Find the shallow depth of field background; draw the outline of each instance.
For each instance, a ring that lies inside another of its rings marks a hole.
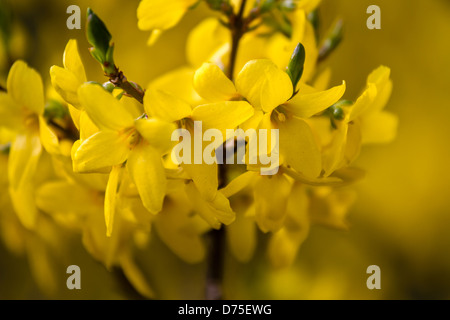
[[[323,0],[321,14],[323,30],[327,28],[337,16],[345,21],[345,36],[342,44],[326,63],[333,69],[332,84],[346,79],[348,88],[345,98],[355,99],[362,88],[370,71],[381,64],[391,67],[394,84],[393,95],[387,109],[397,114],[400,120],[397,139],[391,144],[365,147],[356,164],[368,171],[365,179],[354,185],[359,197],[349,214],[350,231],[342,231],[313,227],[292,269],[280,271],[271,270],[262,252],[249,264],[244,266],[229,259],[225,269],[225,290],[227,297],[237,299],[450,299],[450,149],[450,77],[450,2],[445,0],[415,1],[400,0],[394,1],[381,0],[369,1]],[[153,78],[185,63],[184,50],[187,33],[208,13],[203,6],[187,15],[177,27],[165,33],[154,48],[145,45],[149,33],[137,30],[136,10],[138,1],[99,0],[55,1],[24,1],[0,0],[0,6],[11,6],[16,32],[11,59],[22,58],[41,73],[47,86],[49,82],[49,67],[62,64],[62,56],[67,39],[77,38],[90,80],[105,81],[100,68],[89,55],[84,34],[85,12],[89,5],[105,21],[116,43],[116,63],[126,74],[128,78],[145,86]],[[108,272],[85,252],[79,242],[66,250],[72,258],[71,263],[81,266],[82,291],[68,291],[65,286],[65,269],[60,270],[60,286],[55,296],[48,296],[39,290],[24,257],[13,256],[0,242],[0,299],[41,299],[50,298],[73,299],[111,299],[138,298],[118,270]],[[152,245],[157,247],[161,256],[137,257],[140,264],[149,270],[148,277],[164,298],[202,298],[204,265],[190,266],[182,263],[156,240]],[[66,29],[66,8],[71,4],[80,5],[83,17],[83,31]],[[372,4],[380,5],[382,30],[366,29],[366,8]],[[366,286],[366,268],[373,263],[381,268],[381,290],[368,290]],[[11,62],[0,52],[0,83],[4,83]]]

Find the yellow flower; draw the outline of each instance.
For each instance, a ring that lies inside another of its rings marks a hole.
[[[64,52],[63,61],[64,68],[57,66],[52,66],[50,69],[51,80],[54,88],[67,103],[78,109],[81,109],[81,105],[78,96],[78,88],[87,81],[84,66],[79,55],[77,41],[73,39],[68,41]]]
[[[253,114],[253,108],[246,101],[222,101],[197,106],[193,108],[186,102],[163,91],[155,90],[148,90],[144,98],[144,106],[147,113],[153,117],[169,122],[179,121],[183,120],[181,125],[192,133],[194,126],[194,121],[202,121],[202,130],[213,129],[217,129],[224,133],[229,129],[233,129],[250,118]],[[203,196],[209,201],[215,200],[218,186],[217,169],[217,164],[195,164],[192,160],[190,164],[182,164],[182,166],[188,173]],[[192,158],[194,158],[194,152],[192,152]],[[226,137],[225,133],[222,137]],[[191,150],[195,150],[193,146]],[[191,139],[192,144],[194,139]]]
[[[287,73],[281,70],[270,60],[261,59],[248,62],[240,72],[234,84],[229,80],[218,66],[206,62],[196,73],[194,77],[194,87],[200,95],[212,101],[228,100],[243,97],[255,108],[255,115],[241,126],[245,129],[251,127],[259,129],[279,129],[280,139],[280,152],[284,159],[285,163],[297,171],[310,178],[315,178],[320,175],[322,168],[320,150],[313,132],[305,119],[320,113],[338,101],[345,92],[345,83],[325,91],[318,91],[305,84],[301,84],[298,92],[293,98],[294,92],[293,85]]]
[[[63,57],[63,68],[54,65],[50,69],[51,82],[55,90],[68,104],[69,111],[75,125],[79,130],[80,126],[80,120],[82,109],[78,96],[78,88],[87,81],[85,69],[78,51],[77,40],[71,38],[66,45]]]
[[[382,65],[376,69],[368,76],[366,88],[358,98],[355,103],[341,107],[344,113],[344,119],[335,121],[336,129],[328,125],[328,130],[321,131],[330,133],[332,137],[326,139],[330,141],[324,145],[324,152],[323,157],[325,176],[329,175],[334,171],[350,164],[355,160],[359,153],[362,144],[371,143],[387,143],[393,140],[395,136],[398,120],[396,116],[388,112],[383,110],[387,103],[392,90],[392,81],[390,78],[390,69]]]
[[[33,180],[42,150],[42,146],[50,145],[55,137],[48,127],[43,117],[44,107],[44,91],[41,77],[35,70],[28,67],[25,62],[18,60],[12,66],[7,79],[7,93],[0,91],[0,125],[14,132],[14,137],[12,141],[8,167],[9,189],[15,211],[25,227],[34,228],[38,212],[35,206],[33,184]]]
[[[161,157],[170,150],[172,143],[170,139],[172,133],[175,128],[173,124],[156,119],[137,118],[141,116],[133,109],[127,109],[125,105],[115,98],[101,86],[93,84],[86,84],[81,86],[78,92],[80,100],[88,115],[100,130],[82,142],[75,143],[73,157],[74,171],[82,173],[99,172],[107,168],[112,168],[106,192],[105,213],[109,236],[111,233],[115,207],[115,199],[123,164],[126,162],[126,166],[133,182],[136,186],[143,203],[147,210],[155,214],[161,211],[163,200],[165,195],[166,179]]]
[[[162,31],[172,28],[180,21],[186,12],[197,0],[173,0],[169,1],[165,0],[142,0],[139,5],[137,12],[139,30],[151,30],[152,32],[148,42],[150,45],[154,43],[160,35]]]
[[[189,198],[183,181],[179,180],[173,182],[172,186],[168,192],[162,212],[154,218],[154,223],[155,229],[162,241],[180,258],[189,263],[199,263],[204,259],[206,252],[205,244],[202,238],[203,234],[211,229],[210,225],[199,215],[191,215],[192,211],[198,206],[198,203]]]

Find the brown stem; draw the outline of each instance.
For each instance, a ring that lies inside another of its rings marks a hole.
[[[211,231],[209,235],[211,240],[207,274],[206,293],[206,300],[219,300],[223,299],[223,270],[225,250],[225,230],[223,225],[221,229]],[[228,76],[232,81],[235,67],[239,44],[240,40],[247,30],[249,23],[253,20],[253,16],[247,20],[242,18],[243,16],[247,0],[242,0],[238,14],[231,13],[229,19],[229,23],[232,35],[231,51],[230,56],[230,60],[228,68]],[[224,187],[228,184],[227,177],[227,168],[225,164],[221,164],[218,169],[219,179],[219,189]],[[224,155],[226,152],[225,145],[222,145]]]
[[[144,95],[144,91],[143,91],[136,87],[127,80],[122,71],[119,71],[116,67],[116,72],[112,74],[109,74],[108,77],[110,78],[110,82],[114,84],[115,86],[120,88],[124,90],[127,95],[132,97],[134,98],[142,104],[143,104]]]
[[[242,0],[241,5],[239,11],[237,15],[232,14],[230,18],[230,27],[232,35],[231,51],[230,56],[230,60],[228,70],[228,76],[232,81],[235,67],[238,50],[240,40],[245,33],[246,32],[247,24],[243,17],[244,12],[247,0]]]

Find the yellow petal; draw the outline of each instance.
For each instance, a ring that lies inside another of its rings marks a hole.
[[[291,189],[291,185],[287,179],[282,175],[277,174],[270,177],[265,177],[261,176],[255,184],[254,187],[254,192],[255,210],[256,214],[255,219],[261,231],[266,232],[270,231],[274,232],[278,230],[282,227],[286,213],[287,201]]]
[[[235,214],[231,208],[229,201],[222,193],[218,192],[212,201],[207,201],[202,197],[193,183],[188,183],[185,188],[187,194],[195,206],[195,210],[206,222],[210,224],[212,228],[219,229],[222,223],[228,225],[232,223],[235,219]]]
[[[99,132],[99,128],[94,124],[88,115],[86,111],[81,111],[80,114],[79,118],[80,132],[80,137],[81,141],[83,141],[87,139],[96,133]]]
[[[344,156],[345,156],[345,165],[350,165],[357,158],[361,151],[362,139],[360,123],[358,122],[349,123],[348,127],[347,140],[345,152]]]
[[[228,198],[234,195],[246,187],[258,176],[255,172],[248,171],[244,173],[235,178],[224,188],[220,190],[220,192],[225,195],[224,196]]]
[[[370,75],[368,76],[367,81],[368,84],[373,84],[380,88],[388,83],[389,81],[391,71],[389,67],[383,66],[381,66],[376,69],[372,71]]]
[[[15,131],[20,130],[23,125],[22,120],[20,106],[14,101],[10,95],[4,92],[0,92],[0,125]]]
[[[81,185],[69,183],[69,182],[61,180],[61,181],[48,182],[41,186],[36,193],[36,203],[38,208],[49,214],[55,215],[60,214],[69,214],[74,213],[80,216],[84,216],[98,213],[98,208],[95,196],[90,189],[82,187]]]
[[[54,88],[61,97],[68,103],[79,109],[81,108],[80,102],[78,96],[78,88],[84,83],[78,80],[73,73],[66,69],[62,68],[58,66],[52,66],[50,69],[50,73],[52,84]]]
[[[78,93],[80,101],[92,121],[101,129],[119,130],[131,127],[134,125],[134,118],[132,113],[128,110],[111,94],[101,86],[96,84],[84,84],[79,88]]]
[[[162,0],[142,0],[139,5],[137,12],[139,29],[144,30],[160,29],[165,30],[173,27],[181,20],[188,8],[196,2],[196,0],[174,0],[170,1]]]
[[[39,137],[36,135],[18,135],[12,145],[9,157],[8,174],[10,188],[9,189],[13,206],[20,220],[25,227],[31,229],[34,227],[38,213],[36,208],[34,192],[34,179],[38,163],[42,149]]]
[[[75,126],[79,131],[80,129],[80,121],[81,111],[77,109],[73,106],[69,104],[68,107],[71,118]]]
[[[244,101],[227,101],[225,102],[221,102],[202,105],[193,109],[191,118],[195,121],[202,121],[203,128],[204,130],[211,129],[217,129],[221,131],[224,138],[226,137],[226,130],[228,129],[232,130],[253,116],[254,110],[250,104]]]
[[[221,24],[219,20],[211,17],[204,20],[197,25],[190,33],[187,40],[186,51],[187,58],[191,65],[197,67],[201,66],[205,62],[212,62],[211,58],[223,45],[229,41],[229,30]]]
[[[285,158],[285,162],[297,171],[308,177],[315,178],[319,176],[322,168],[321,153],[311,129],[309,125],[303,120],[295,117],[291,117],[284,122],[279,122],[280,152]]]
[[[155,89],[150,88],[146,93],[144,97],[144,105],[146,113],[152,117],[164,120],[168,122],[173,122],[190,116],[192,110],[190,105],[184,101],[171,94]]]
[[[230,100],[234,96],[238,93],[237,92],[233,83],[223,72],[217,65],[210,63],[205,63],[195,72],[194,79],[194,87],[198,94],[207,100],[213,102],[218,102]]]
[[[218,168],[217,164],[210,164],[212,165],[204,164],[193,164],[193,161],[192,164],[181,164],[182,168],[186,171],[188,175],[193,181],[195,185],[198,189],[201,195],[207,200],[211,201],[215,198],[218,188]]]
[[[153,214],[157,214],[162,210],[163,202],[166,192],[166,187],[167,183],[165,173],[160,154],[156,149],[147,144],[143,144],[134,148],[129,157],[127,164],[128,171],[133,182],[137,188],[143,204],[145,208]]]
[[[122,134],[112,131],[100,131],[83,142],[75,152],[73,161],[74,171],[79,173],[100,172],[102,169],[121,164],[127,160],[130,150]]]
[[[268,250],[269,258],[273,266],[277,268],[282,268],[291,266],[295,259],[300,246],[307,237],[310,228],[309,205],[309,200],[304,186],[300,183],[295,183],[292,189],[288,200],[286,217],[283,229],[274,234],[269,243]]]
[[[40,116],[44,110],[44,93],[42,79],[39,73],[38,73],[33,69],[27,66],[25,62],[19,60],[14,63],[9,72],[7,83],[8,94],[12,96],[14,100],[22,106],[27,108]]]
[[[249,129],[254,129],[259,128],[260,124],[263,119],[264,115],[264,112],[261,110],[255,110],[254,113],[254,115],[246,121],[241,124],[240,127],[242,129],[245,131],[247,131]]]
[[[77,39],[70,39],[67,44],[64,52],[63,61],[64,67],[75,75],[76,78],[82,83],[86,82],[86,78],[85,69],[80,57],[77,43]]]
[[[117,166],[113,166],[110,174],[107,186],[105,193],[105,219],[107,231],[106,233],[107,237],[111,237],[113,228],[115,214],[116,212],[116,204],[118,187],[120,182],[120,176],[122,172],[122,165]]]
[[[153,90],[159,90],[183,100],[187,103],[192,105],[196,105],[200,103],[204,100],[197,94],[193,87],[193,78],[195,70],[191,67],[182,67],[169,72],[168,72],[151,82],[146,91],[146,95]]]
[[[163,121],[156,119],[140,119],[135,122],[135,126],[143,138],[154,148],[158,150],[161,154],[165,154],[169,152],[174,145],[175,144],[171,140],[172,133],[176,130],[176,126],[174,124]]]
[[[231,225],[227,226],[226,233],[227,244],[231,251],[238,261],[245,263],[249,261],[252,257],[256,248],[257,242],[257,230],[256,225],[253,218],[245,215],[245,213],[241,213],[236,215],[236,219]]]
[[[183,260],[189,263],[199,263],[204,259],[205,253],[205,246],[201,238],[201,234],[195,225],[198,220],[202,221],[204,223],[198,216],[191,214],[192,209],[188,201],[184,196],[180,197],[180,192],[175,196],[170,198],[170,199],[164,207],[164,211],[159,215],[155,221],[155,228],[160,238],[175,254]]]
[[[39,118],[39,122],[40,136],[42,145],[47,152],[51,154],[56,155],[61,153],[59,143],[58,137],[57,136],[51,129],[47,124],[45,120],[41,115]]]
[[[337,86],[325,91],[314,93],[303,94],[300,90],[285,106],[286,109],[294,115],[300,117],[304,118],[308,118],[319,113],[323,111],[334,104],[339,101],[344,94],[346,89],[345,81],[343,81],[342,85]]]
[[[269,112],[278,106],[284,103],[292,96],[293,92],[292,83],[287,73],[278,68],[274,63],[269,60],[260,59],[248,62],[240,72],[236,80],[236,87],[239,93],[243,96],[255,107],[261,109],[265,112]]]
[[[346,148],[348,129],[348,123],[340,123],[335,131],[331,142],[323,151],[323,162],[324,176],[327,177],[330,175],[343,164],[344,157]]]
[[[129,254],[125,254],[120,260],[120,264],[126,277],[137,291],[143,296],[150,299],[155,297],[155,293],[150,286],[147,281],[144,273],[143,273],[132,259],[132,258]]]
[[[358,98],[355,103],[351,106],[350,111],[348,118],[348,122],[354,121],[357,118],[362,115],[369,109],[370,109],[377,94],[377,89],[375,85],[373,84],[369,84],[366,89]]]

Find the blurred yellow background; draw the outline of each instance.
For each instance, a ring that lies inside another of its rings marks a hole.
[[[263,252],[248,265],[239,264],[231,259],[227,260],[225,279],[226,296],[235,299],[450,299],[450,174],[446,167],[450,162],[448,143],[450,139],[450,41],[450,2],[446,0],[415,1],[399,0],[394,1],[380,0],[373,1],[323,0],[321,10],[322,27],[325,31],[337,16],[345,20],[344,42],[325,63],[333,69],[332,84],[346,79],[348,89],[345,97],[354,100],[363,88],[368,73],[381,64],[391,67],[394,90],[387,109],[398,115],[400,122],[397,139],[391,144],[365,147],[355,165],[367,170],[366,177],[354,186],[359,197],[349,213],[350,231],[338,231],[315,226],[302,247],[294,267],[288,270],[271,271]],[[189,30],[208,14],[203,6],[189,13],[176,28],[166,32],[154,47],[147,47],[146,42],[149,34],[138,30],[136,15],[137,1],[120,2],[116,0],[86,1],[1,1],[0,5],[10,7],[16,34],[9,59],[24,59],[42,74],[45,82],[49,83],[48,69],[53,65],[62,65],[62,56],[67,39],[78,38],[89,80],[105,81],[97,64],[89,55],[84,34],[84,14],[89,5],[105,21],[116,43],[116,63],[130,79],[144,85],[157,76],[185,63],[185,43]],[[116,299],[137,297],[124,281],[119,271],[109,273],[100,265],[92,260],[76,240],[70,254],[75,265],[83,260],[82,287],[81,292],[69,292],[65,287],[65,269],[61,270],[61,287],[55,297],[65,299]],[[204,265],[188,266],[163,249],[165,259],[139,257],[142,264],[154,269],[148,276],[165,298],[201,297]],[[0,299],[48,298],[35,284],[25,258],[13,256],[0,242]],[[83,13],[83,30],[66,29],[66,7],[78,3]],[[366,267],[374,264],[381,267],[381,290],[368,290],[366,286]],[[373,3],[381,7],[381,30],[367,30],[367,7]],[[0,84],[5,82],[10,60],[0,53]],[[158,272],[171,274],[161,278]],[[153,246],[163,246],[156,241]]]

